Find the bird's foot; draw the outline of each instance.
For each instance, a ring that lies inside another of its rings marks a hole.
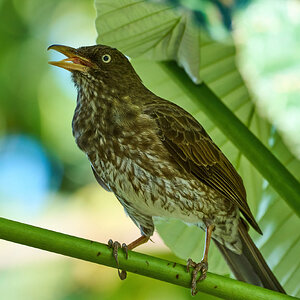
[[[127,260],[128,258],[128,248],[126,244],[124,242],[122,245],[117,241],[114,242],[110,239],[108,242],[108,247],[112,248],[113,250],[113,255],[115,259],[117,266],[118,270],[118,274],[121,280],[122,280],[126,279],[127,275],[127,273],[125,270],[121,270],[120,272],[119,266],[118,253],[118,249],[121,248],[124,250],[126,257]]]
[[[208,265],[207,261],[203,260],[199,263],[195,263],[192,259],[188,259],[187,266],[187,272],[191,271],[190,270],[190,267],[193,267],[194,269],[192,272],[192,277],[191,292],[193,296],[197,294],[197,284],[198,282],[203,280],[206,278],[208,269]],[[197,279],[199,271],[201,271],[201,274],[199,278]]]

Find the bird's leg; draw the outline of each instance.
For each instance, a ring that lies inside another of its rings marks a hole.
[[[122,245],[118,242],[116,241],[114,242],[110,239],[108,242],[108,246],[113,249],[113,255],[117,264],[118,269],[118,273],[121,280],[122,280],[126,279],[127,275],[126,271],[124,270],[119,270],[118,251],[119,248],[122,248],[124,251],[126,255],[126,259],[128,259],[128,250],[131,250],[147,242],[150,238],[150,237],[143,235],[142,236],[132,242],[128,245],[127,246],[124,242]]]
[[[137,247],[147,242],[150,238],[150,237],[143,235],[142,236],[132,242],[128,245],[127,246],[124,242],[122,245],[122,249],[123,248],[126,254],[126,259],[128,259],[128,250],[132,250]]]
[[[195,263],[192,259],[188,259],[187,266],[187,272],[189,272],[190,267],[193,267],[194,269],[192,273],[192,289],[191,291],[193,296],[196,295],[197,291],[196,287],[197,283],[198,282],[205,279],[207,274],[208,268],[208,252],[211,239],[211,235],[214,228],[214,225],[210,225],[206,228],[206,232],[205,247],[203,257],[200,263]],[[197,280],[197,278],[199,271],[201,271],[201,275]]]

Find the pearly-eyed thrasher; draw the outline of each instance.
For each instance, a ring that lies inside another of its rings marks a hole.
[[[141,237],[127,246],[122,246],[126,251],[148,241],[154,230],[153,217],[177,218],[187,223],[200,227],[206,231],[206,240],[203,258],[199,264],[189,259],[187,269],[194,267],[192,274],[192,294],[196,294],[196,282],[205,278],[208,267],[208,251],[211,238],[215,241],[237,279],[278,291],[285,292],[282,288],[248,234],[247,221],[257,232],[262,233],[251,212],[247,203],[245,189],[241,178],[229,161],[208,135],[202,126],[187,112],[178,106],[159,97],[146,88],[126,57],[116,49],[103,45],[76,48],[60,45],[52,45],[47,49],[53,49],[66,55],[66,59],[51,64],[71,71],[73,80],[78,91],[77,104],[72,124],[73,132],[78,147],[87,155],[98,183],[107,190],[113,192],[129,216],[141,231]],[[119,242],[109,242],[116,260]],[[119,276],[125,277],[125,270]],[[199,270],[202,275],[197,279]],[[242,219],[240,212],[246,220]]]

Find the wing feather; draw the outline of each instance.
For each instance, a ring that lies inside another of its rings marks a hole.
[[[188,113],[178,106],[165,100],[160,99],[160,101],[151,102],[145,105],[144,113],[148,114],[156,121],[158,128],[158,135],[168,151],[170,152],[178,164],[187,171],[191,173],[202,182],[221,193],[230,201],[237,205],[247,220],[257,232],[262,233],[252,214],[246,200],[246,192],[241,178],[230,162],[212,140],[201,125]]]

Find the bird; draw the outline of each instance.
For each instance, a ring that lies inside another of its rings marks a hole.
[[[181,107],[156,95],[146,87],[126,56],[115,48],[105,45],[84,46],[77,48],[56,44],[47,47],[63,54],[67,57],[59,61],[49,61],[50,64],[68,70],[77,89],[77,102],[72,122],[72,131],[77,145],[86,154],[97,182],[106,190],[114,193],[127,214],[139,229],[142,235],[128,245],[112,241],[108,242],[118,265],[118,248],[123,248],[126,253],[149,240],[155,231],[154,217],[179,219],[186,223],[199,227],[205,231],[205,245],[202,260],[198,263],[188,258],[187,271],[191,273],[191,291],[194,296],[197,292],[196,283],[206,278],[208,267],[208,253],[211,240],[215,242],[237,279],[283,293],[285,292],[247,232],[251,225],[259,234],[263,234],[249,207],[243,180],[230,162],[196,119]],[[118,270],[120,278],[125,280],[127,272]]]

